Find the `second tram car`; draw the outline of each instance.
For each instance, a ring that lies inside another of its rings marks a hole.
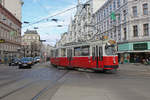
[[[51,52],[51,57],[50,61],[52,65],[57,66],[66,67],[77,68],[81,68],[97,70],[101,70],[105,71],[110,70],[115,70],[119,67],[118,64],[118,57],[116,53],[116,42],[114,40],[110,40],[106,39],[108,40],[103,40],[91,42],[78,43],[70,44],[72,45],[67,45],[53,49]]]

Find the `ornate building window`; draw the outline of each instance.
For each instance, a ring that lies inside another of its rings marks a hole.
[[[148,36],[149,34],[149,24],[143,24],[143,31],[144,33],[143,34],[144,36]]]
[[[133,6],[132,8],[133,16],[136,17],[137,17],[137,6]]]
[[[148,15],[148,4],[146,3],[144,4],[143,5],[143,15]]]
[[[139,26],[135,25],[133,27],[133,36],[136,37],[138,36],[138,27]]]

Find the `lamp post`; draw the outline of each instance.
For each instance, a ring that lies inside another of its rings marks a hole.
[[[29,24],[31,22],[26,21],[22,22],[25,24]]]
[[[21,51],[20,53],[21,49],[20,47],[17,48],[18,54],[19,52],[18,58],[21,57]]]

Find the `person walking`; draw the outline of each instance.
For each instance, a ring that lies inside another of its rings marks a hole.
[[[0,56],[0,65],[2,62],[2,60]]]
[[[121,60],[120,61],[122,65],[124,61],[124,57],[122,56],[121,56]]]

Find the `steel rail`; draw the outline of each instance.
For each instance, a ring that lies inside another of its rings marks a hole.
[[[70,72],[68,71],[66,71],[66,72],[62,74],[59,78],[55,80],[54,85],[49,85],[44,88],[31,99],[32,100],[38,100],[39,97],[43,95],[41,94],[43,94],[50,89],[54,87],[52,86],[55,86],[55,82],[56,83],[60,80],[66,75]]]
[[[29,86],[38,81],[40,80],[36,80],[34,81],[33,81],[29,83],[27,83],[27,84],[20,87],[12,91],[7,93],[2,96],[0,96],[0,100],[4,99],[6,97],[19,91]]]
[[[25,78],[16,78],[18,79],[14,79],[1,84],[0,83],[0,88],[8,85],[22,80]],[[9,79],[9,78],[8,77],[8,79]]]
[[[33,81],[22,86],[12,91],[7,93],[2,96],[0,96],[0,100],[1,100],[9,96],[10,95],[11,95],[23,89],[24,89],[29,86],[35,83],[36,82],[40,81],[41,80],[36,80],[34,81]],[[36,100],[46,91],[51,88],[51,85],[49,85],[44,88],[34,96],[31,100]],[[55,83],[64,77],[69,71],[67,71],[61,75],[58,79],[56,79],[54,83]]]

